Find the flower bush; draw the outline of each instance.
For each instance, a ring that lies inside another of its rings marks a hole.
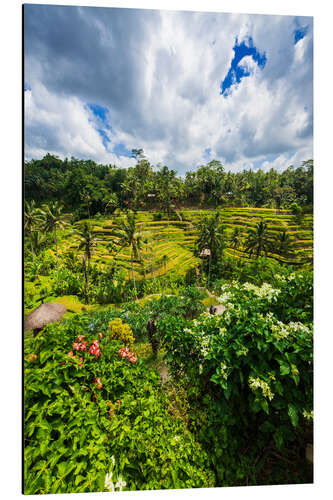
[[[230,462],[230,453],[245,449],[250,439],[253,453],[271,442],[280,449],[297,438],[312,409],[313,343],[311,328],[297,321],[283,323],[270,309],[280,311],[279,299],[285,291],[266,284],[259,286],[235,283],[222,286],[220,301],[226,309],[221,316],[201,315],[199,319],[185,325],[165,325],[164,344],[173,375],[177,377],[181,373],[193,406],[199,408],[201,422],[195,415],[192,421],[203,441],[211,452],[220,485],[230,482],[230,476],[236,461]]]
[[[25,376],[24,407],[25,429],[24,441],[25,452],[24,493],[31,494],[88,492],[98,491],[205,487],[214,486],[216,478],[208,466],[209,460],[208,455],[195,440],[183,421],[170,415],[168,397],[161,388],[158,374],[146,368],[139,358],[127,363],[118,353],[123,347],[119,341],[110,342],[106,334],[107,326],[101,329],[101,315],[79,314],[60,324],[49,325],[36,338],[30,337],[25,338]],[[136,355],[128,350],[127,357]],[[99,331],[105,334],[100,339]]]

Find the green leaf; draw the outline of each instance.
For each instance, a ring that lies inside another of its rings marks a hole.
[[[288,414],[292,423],[293,426],[296,427],[298,423],[298,411],[296,406],[292,404],[288,404]]]
[[[290,373],[290,366],[286,364],[282,363],[280,365],[280,374],[282,375],[286,375]]]
[[[269,408],[268,403],[266,399],[261,399],[260,402],[261,408],[266,412],[264,413],[269,414]]]
[[[49,350],[45,350],[40,353],[40,361],[42,365],[50,356],[52,356],[52,351],[50,352]]]

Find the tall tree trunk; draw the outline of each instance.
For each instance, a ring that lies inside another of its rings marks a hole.
[[[86,303],[88,303],[88,286],[89,282],[90,268],[90,257],[89,255],[87,256],[88,262],[86,276],[86,293],[85,291],[86,297]]]
[[[133,251],[131,251],[131,258],[132,272],[132,276],[134,287],[135,293],[135,297],[137,301],[136,283],[135,281],[134,270],[133,255]]]
[[[86,255],[85,253],[82,259],[83,266],[84,278],[84,298],[86,305],[87,303],[87,270],[86,259]]]
[[[58,270],[58,249],[57,238],[57,234],[56,227],[54,231],[55,236],[56,252],[57,268]]]
[[[32,232],[30,228],[30,242],[31,246],[32,260],[34,263],[34,251],[32,241]]]

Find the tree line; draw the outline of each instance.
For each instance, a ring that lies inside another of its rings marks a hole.
[[[75,220],[92,217],[97,214],[112,214],[116,208],[135,211],[139,209],[158,209],[169,217],[176,213],[182,206],[197,207],[243,206],[282,209],[295,204],[300,207],[311,207],[313,203],[313,160],[307,160],[297,167],[291,166],[281,173],[273,169],[266,172],[259,170],[245,170],[236,173],[228,172],[218,160],[213,160],[194,171],[189,171],[183,176],[177,175],[176,171],[164,165],[153,166],[145,157],[142,150],[133,150],[133,155],[136,159],[136,167],[120,168],[115,165],[98,165],[93,160],[64,159],[48,154],[41,160],[32,160],[24,164],[24,188],[25,200],[29,202],[33,201],[38,205],[59,200],[63,203],[65,211],[72,213]]]

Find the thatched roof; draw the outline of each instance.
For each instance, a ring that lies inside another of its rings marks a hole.
[[[59,320],[66,312],[66,307],[59,303],[44,303],[31,312],[25,319],[24,326],[24,331],[28,330],[35,329],[43,328],[46,324],[55,322]]]

